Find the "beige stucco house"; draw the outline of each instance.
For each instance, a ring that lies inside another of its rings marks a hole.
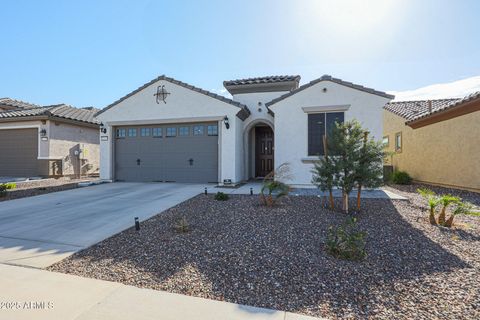
[[[387,150],[394,154],[385,162],[394,166],[394,170],[407,171],[416,181],[480,192],[480,91],[461,99],[448,99],[417,101],[391,102],[384,107],[383,121],[384,135],[383,140]]]
[[[0,177],[49,177],[91,175],[99,174],[99,123],[93,118],[98,110],[90,108],[81,109],[63,104],[50,106],[40,106],[6,98],[2,98],[0,102],[0,151]]]

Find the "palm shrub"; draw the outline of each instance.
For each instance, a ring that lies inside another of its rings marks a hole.
[[[290,172],[290,168],[288,163],[284,163],[276,169],[270,173],[264,178],[260,194],[261,199],[266,206],[273,206],[277,200],[289,194],[290,190],[290,187],[282,181],[289,180],[291,177]]]
[[[450,216],[445,222],[444,225],[446,227],[452,227],[453,223],[454,217],[459,214],[469,214],[472,212],[474,205],[468,202],[463,202],[461,201],[457,203],[456,202],[455,207]]]
[[[421,189],[417,189],[417,191],[423,198],[427,200],[429,208],[429,220],[431,224],[436,225],[437,223],[435,217],[435,211],[438,206],[440,203],[440,199],[432,190],[425,188],[419,188]]]
[[[366,256],[366,252],[365,248],[366,242],[365,243],[366,232],[358,231],[355,218],[349,217],[344,224],[336,228],[330,226],[327,237],[326,248],[329,253],[338,258],[349,260],[361,260]]]
[[[446,217],[446,212],[448,207],[453,204],[459,205],[461,203],[461,199],[458,197],[453,196],[449,194],[445,195],[443,195],[439,200],[439,201],[442,206],[442,208],[438,218],[438,224],[443,225],[441,226],[445,225]]]

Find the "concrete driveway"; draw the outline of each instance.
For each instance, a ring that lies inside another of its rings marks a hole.
[[[161,183],[110,183],[88,187],[15,200],[0,202],[0,263],[38,267],[46,267],[86,247],[90,246],[127,228],[133,226],[135,217],[139,217],[141,221],[203,192],[206,185],[196,184]]]

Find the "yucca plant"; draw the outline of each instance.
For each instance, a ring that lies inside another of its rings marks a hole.
[[[417,189],[417,191],[421,196],[427,200],[429,208],[429,220],[431,224],[436,225],[435,212],[436,209],[440,203],[440,199],[436,194],[436,193],[429,189],[425,188],[419,188],[421,189]]]
[[[449,194],[445,195],[443,195],[439,200],[439,201],[442,206],[442,208],[438,218],[438,224],[444,226],[446,221],[446,212],[448,207],[453,204],[457,204],[457,205],[461,203],[461,199],[458,197],[453,196]]]
[[[453,223],[454,217],[459,214],[468,214],[472,211],[474,207],[472,203],[466,202],[458,202],[456,205],[449,218],[445,221],[444,226],[447,227],[452,227]]]

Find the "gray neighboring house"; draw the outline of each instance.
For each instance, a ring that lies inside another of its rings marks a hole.
[[[0,176],[7,177],[51,177],[70,176],[74,177],[99,174],[99,122],[93,117],[98,110],[93,108],[85,108],[81,109],[63,104],[47,106],[41,106],[7,98],[0,98]]]

